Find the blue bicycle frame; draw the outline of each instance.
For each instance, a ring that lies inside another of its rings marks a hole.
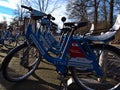
[[[64,36],[64,32],[59,42],[57,42],[53,36],[52,36],[50,32],[47,32],[46,28],[42,33],[41,30],[43,28],[39,28],[41,29],[38,29],[37,35],[40,39],[41,37],[41,42],[42,40],[48,50],[49,51],[56,54],[61,54],[61,50],[62,52],[67,39],[67,36],[63,37]],[[46,24],[49,29],[51,26],[49,28],[48,24],[50,23],[43,23]],[[54,48],[54,49],[53,50],[53,48]]]
[[[28,41],[30,37],[31,38],[33,42],[39,51],[43,56],[46,60],[54,64],[55,65],[57,70],[64,75],[66,75],[67,69],[66,67],[70,66],[77,67],[79,68],[82,64],[82,66],[87,66],[91,68],[86,68],[94,71],[95,71],[98,76],[103,76],[102,70],[101,70],[97,60],[96,61],[96,56],[93,51],[90,47],[90,46],[86,39],[82,38],[74,38],[72,37],[73,31],[70,35],[70,36],[67,37],[67,41],[66,43],[62,54],[61,57],[53,57],[49,55],[47,50],[45,48],[42,43],[36,35],[37,34],[33,33],[32,29],[32,25],[30,24],[29,23],[26,33],[26,38]],[[82,51],[85,56],[85,58],[89,60],[90,62],[91,60],[91,63],[87,63],[89,64],[79,62],[79,60],[68,60],[67,61],[66,56],[68,52],[68,50],[72,41],[76,41],[78,45]],[[84,42],[84,43],[87,48],[89,52],[89,54],[86,52],[85,51],[82,47],[82,44],[81,46],[80,42]]]

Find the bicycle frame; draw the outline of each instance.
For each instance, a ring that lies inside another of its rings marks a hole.
[[[45,29],[41,28],[40,29],[38,29],[37,34],[38,37],[41,38],[42,38],[42,40],[48,50],[48,51],[52,52],[56,54],[61,54],[61,50],[62,52],[67,39],[67,36],[64,37],[64,32],[63,32],[61,37],[59,41],[56,41],[53,35],[52,36],[52,32],[51,34],[49,28],[48,31],[45,27]],[[41,29],[42,29],[43,32],[41,32]],[[48,28],[52,27],[50,26],[51,27],[46,27]],[[53,49],[54,48],[56,49]]]
[[[58,42],[56,42],[56,41],[51,43],[52,39],[49,39],[51,38],[46,35],[40,35],[39,33],[38,37],[39,35],[42,39],[42,40],[46,47],[48,51],[49,51],[57,55],[61,54],[62,52],[67,39],[67,37],[63,37],[65,38],[61,37],[62,39]],[[56,47],[55,44],[55,42],[56,43]],[[52,36],[51,35],[51,37],[52,37]],[[50,43],[49,44],[49,42],[50,42]],[[54,49],[53,50],[53,48],[54,48]]]
[[[62,54],[61,57],[53,57],[49,55],[48,54],[48,53],[45,48],[42,44],[38,37],[37,37],[35,33],[34,34],[32,30],[32,26],[33,25],[29,24],[26,32],[26,39],[29,40],[27,39],[31,38],[33,42],[39,51],[48,62],[50,62],[55,65],[57,70],[64,75],[66,75],[67,71],[67,68],[65,67],[69,66],[80,67],[82,65],[82,67],[87,66],[89,67],[87,69],[91,68],[89,69],[91,70],[95,70],[96,74],[99,76],[103,76],[102,70],[100,68],[98,63],[96,59],[96,57],[94,53],[90,47],[89,43],[87,43],[87,41],[83,38],[73,38],[72,36],[73,32],[72,31],[69,37],[68,35],[68,38]],[[67,61],[66,56],[68,52],[68,50],[72,41],[76,41],[78,45],[82,51],[85,56],[86,59],[90,61],[90,63],[85,64],[83,60],[82,64],[80,61],[79,63],[79,60],[75,61],[71,59],[72,60],[68,60]],[[81,44],[78,42],[84,42],[87,47],[88,51],[89,51],[89,55],[83,50]]]

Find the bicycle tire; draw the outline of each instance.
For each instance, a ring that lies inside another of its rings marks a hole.
[[[19,45],[23,44],[25,40],[25,36],[23,35],[19,35],[16,39],[17,45]]]
[[[17,46],[17,43],[15,39],[14,41],[11,37],[11,39],[4,39],[4,45],[6,48],[11,49]]]
[[[39,55],[35,56],[32,57],[34,58],[32,60],[31,57],[35,54],[33,54],[33,51],[31,51],[31,55],[29,50],[29,54],[23,52],[28,48],[28,46],[25,42],[24,44],[20,44],[22,45],[16,47],[10,51],[6,57],[4,59],[2,63],[2,73],[4,77],[7,81],[13,82],[17,82],[27,79],[36,69],[40,63],[41,58],[40,57]],[[31,48],[35,48],[35,46],[33,45],[30,46]],[[29,57],[26,59],[24,58],[26,57],[22,58],[24,56]],[[35,57],[37,59],[33,60]],[[29,62],[28,61],[29,58]],[[18,60],[19,59],[21,60]]]
[[[99,56],[100,54],[99,58],[100,60],[100,56],[101,58],[103,51],[101,54],[101,52],[103,49],[104,46],[104,54],[106,50],[109,53],[105,54],[107,55],[106,59],[107,61],[104,65],[104,70],[102,70],[106,73],[104,73],[105,77],[101,78],[96,76],[95,73],[91,72],[89,72],[83,71],[83,72],[79,70],[79,68],[72,67],[71,70],[72,76],[74,80],[81,89],[82,86],[83,90],[120,90],[120,49],[116,48],[115,46],[107,45],[106,46],[103,44],[95,44],[97,45],[92,45],[91,47],[95,52],[97,56],[98,54],[97,55],[98,51],[100,53]],[[99,62],[100,64],[100,61]]]

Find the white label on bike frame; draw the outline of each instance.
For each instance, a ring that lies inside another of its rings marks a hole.
[[[85,58],[77,57],[75,58],[71,58],[70,61],[75,61],[80,63],[84,63],[89,64],[93,62],[92,60],[89,60]]]
[[[94,62],[85,58],[71,58],[68,62],[68,66],[72,66],[77,67],[82,70],[90,69],[94,69],[93,68],[92,62]]]

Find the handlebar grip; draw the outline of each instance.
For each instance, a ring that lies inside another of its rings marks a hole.
[[[28,6],[21,5],[21,7],[27,9],[31,11],[34,10],[30,7],[26,7]]]
[[[52,20],[55,20],[55,17],[52,17]]]
[[[55,20],[55,16],[54,18],[51,14],[48,14],[47,17],[50,21],[51,18],[51,20]]]

